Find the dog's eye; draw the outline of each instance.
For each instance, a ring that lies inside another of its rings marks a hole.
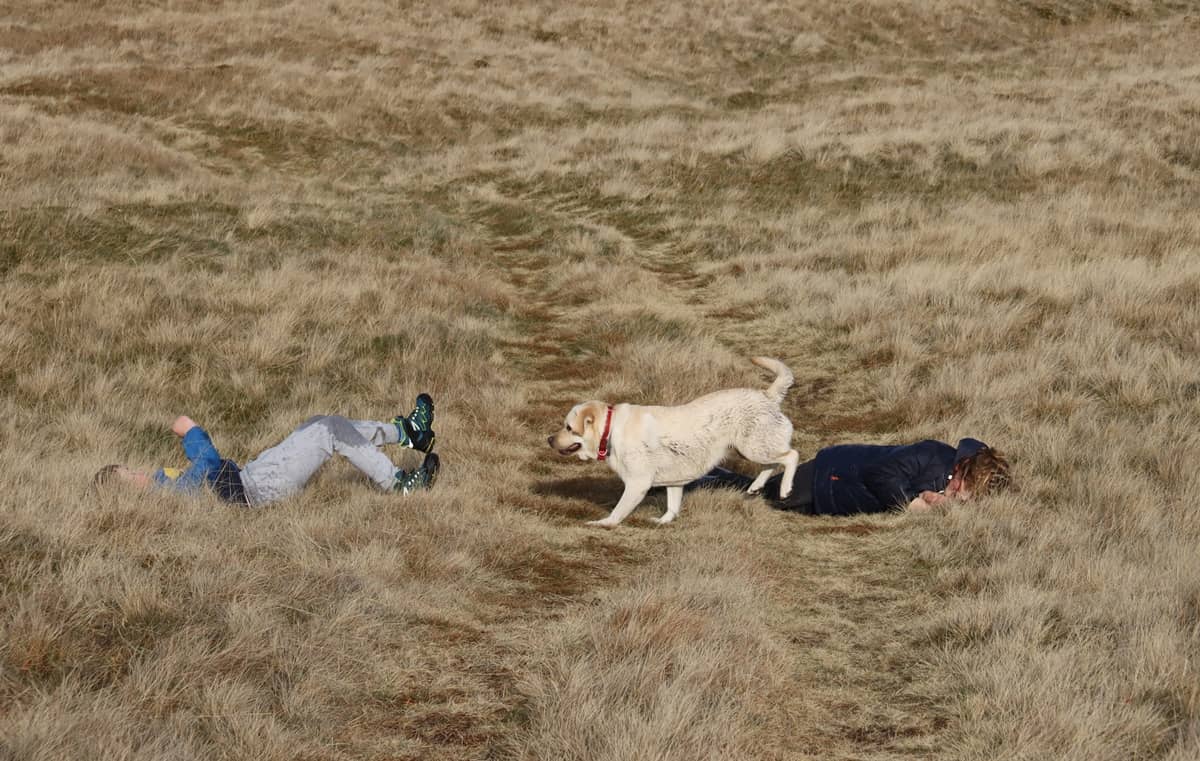
[[[574,433],[570,425],[566,423],[565,428],[568,433]]]

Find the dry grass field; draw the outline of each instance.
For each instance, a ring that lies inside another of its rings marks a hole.
[[[770,2],[394,3],[374,0],[56,3],[15,0],[0,12],[0,759],[576,759],[952,759],[1191,760],[1200,756],[1200,63],[1200,14],[1192,3],[1106,0]],[[782,514],[734,493],[692,494],[673,526],[656,528],[661,492],[611,533],[583,526],[611,509],[622,487],[604,465],[557,459],[544,443],[577,399],[674,404],[725,386],[767,385],[751,354],[782,357],[798,377],[786,404],[804,459],[826,444],[980,437],[1010,454],[1019,489],[944,514],[835,520]],[[182,464],[170,420],[186,412],[210,430],[224,453],[243,462],[313,413],[391,418],[425,389],[435,395],[444,472],[435,490],[406,498],[378,493],[341,463],[328,468],[302,496],[257,511],[160,494],[88,493],[89,476],[105,463]]]

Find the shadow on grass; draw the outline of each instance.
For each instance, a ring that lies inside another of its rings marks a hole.
[[[618,477],[584,477],[542,480],[535,483],[532,488],[533,493],[541,497],[564,500],[567,504],[556,504],[553,512],[557,517],[570,520],[597,520],[606,517],[623,494],[624,486]],[[654,526],[652,519],[665,509],[665,490],[657,488],[651,490],[634,513],[624,520],[622,525],[641,526]]]
[[[892,530],[893,526],[875,524],[859,523],[850,523],[828,526],[819,526],[808,528],[809,533],[818,534],[845,534],[857,536],[863,536],[874,533],[878,531],[887,531]]]
[[[540,496],[576,500],[584,500],[592,504],[611,508],[620,498],[624,489],[622,482],[617,477],[577,477],[573,478],[538,481],[533,485],[533,492]]]

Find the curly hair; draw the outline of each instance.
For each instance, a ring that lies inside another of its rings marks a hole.
[[[1002,453],[989,447],[985,447],[972,456],[963,459],[956,464],[956,470],[959,474],[965,487],[974,495],[981,496],[992,491],[999,491],[1012,487],[1012,482],[1009,462]]]

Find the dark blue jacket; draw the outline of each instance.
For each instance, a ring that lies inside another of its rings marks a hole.
[[[222,459],[207,433],[198,426],[194,426],[182,437],[182,446],[191,466],[186,470],[174,476],[165,469],[161,469],[154,474],[154,482],[162,487],[186,493],[194,493],[206,486],[210,488],[225,502],[245,504],[246,500],[238,466],[232,460]]]
[[[929,440],[901,446],[851,445],[832,446],[818,451],[813,464],[813,510],[815,514],[840,515],[883,512],[906,505],[924,490],[940,492],[946,487],[957,461],[974,454],[986,446],[982,442],[969,438],[960,440],[957,449],[939,441]]]

